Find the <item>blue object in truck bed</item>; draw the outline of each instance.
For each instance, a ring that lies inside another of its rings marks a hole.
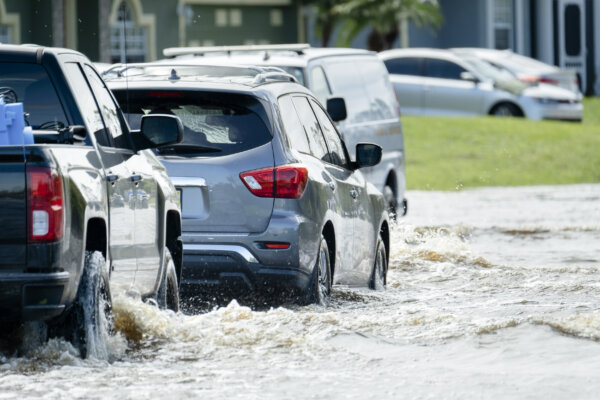
[[[0,145],[14,145],[33,144],[33,137],[31,127],[25,127],[23,108],[23,103],[15,103],[5,104],[4,99],[0,96]]]

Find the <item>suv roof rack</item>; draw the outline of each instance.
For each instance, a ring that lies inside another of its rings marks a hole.
[[[162,54],[166,57],[173,57],[187,55],[191,55],[202,56],[208,53],[225,53],[230,54],[234,52],[284,51],[289,51],[300,55],[304,54],[304,50],[309,49],[311,45],[307,44],[274,44],[270,45],[249,45],[227,46],[195,47],[177,47],[165,48]]]
[[[282,71],[278,71],[272,70],[274,71],[267,71],[259,74],[254,78],[253,83],[256,85],[264,84],[270,81],[275,82],[297,82],[296,78],[290,74],[286,73]]]
[[[137,64],[116,64],[102,73],[103,78],[106,80],[125,77],[125,73],[133,70],[137,70],[130,77],[149,76],[163,76],[173,81],[181,79],[181,77],[198,76],[205,76],[209,78],[240,78],[251,79],[252,85],[259,85],[272,82],[297,82],[297,79],[280,68],[272,66],[235,66],[183,64],[157,63],[141,63]]]

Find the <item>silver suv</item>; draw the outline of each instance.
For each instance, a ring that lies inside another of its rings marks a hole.
[[[376,166],[362,170],[366,179],[382,191],[388,203],[390,214],[403,215],[407,212],[404,139],[399,106],[385,66],[376,53],[360,49],[342,48],[313,48],[305,44],[281,44],[276,45],[227,46],[168,48],[163,51],[165,56],[175,58],[164,60],[165,63],[243,65],[253,65],[278,67],[293,75],[300,83],[307,87],[324,106],[327,111],[331,111],[332,103],[344,103],[344,112],[330,115],[343,139],[352,150],[358,142],[368,142],[378,144],[383,150],[382,161]]]
[[[352,162],[343,141],[327,113],[313,95],[290,75],[272,68],[195,66],[146,64],[113,69],[104,75],[125,112],[132,128],[136,128],[142,116],[150,114],[175,114],[183,121],[184,137],[182,143],[158,149],[158,154],[181,196],[184,257],[181,281],[182,296],[232,296],[248,291],[253,294],[288,295],[301,303],[326,303],[333,283],[380,288],[385,285],[389,250],[388,213],[383,195],[363,177],[360,168],[376,165],[381,160],[381,147],[366,143],[356,144],[356,160]]]

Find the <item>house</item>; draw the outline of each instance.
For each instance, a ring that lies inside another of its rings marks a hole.
[[[73,48],[84,53],[92,60],[106,62],[132,62],[151,61],[162,57],[162,48],[177,46],[204,46],[238,44],[256,44],[298,42],[303,38],[303,24],[298,23],[300,3],[294,0],[0,0],[0,43],[34,43],[42,45]]]

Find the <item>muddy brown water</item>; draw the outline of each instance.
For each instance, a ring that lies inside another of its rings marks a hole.
[[[409,192],[410,214],[394,228],[387,290],[380,292],[344,287],[335,288],[331,306],[283,307],[258,312],[234,303],[200,315],[173,314],[125,297],[114,299],[118,327],[136,340],[126,340],[122,335],[109,339],[110,360],[82,360],[66,342],[54,339],[44,345],[31,347],[23,357],[8,353],[0,356],[0,398],[63,398],[102,399],[188,398],[243,399],[316,398],[320,399],[443,398],[598,398],[600,366],[600,185],[477,189],[457,192]]]

